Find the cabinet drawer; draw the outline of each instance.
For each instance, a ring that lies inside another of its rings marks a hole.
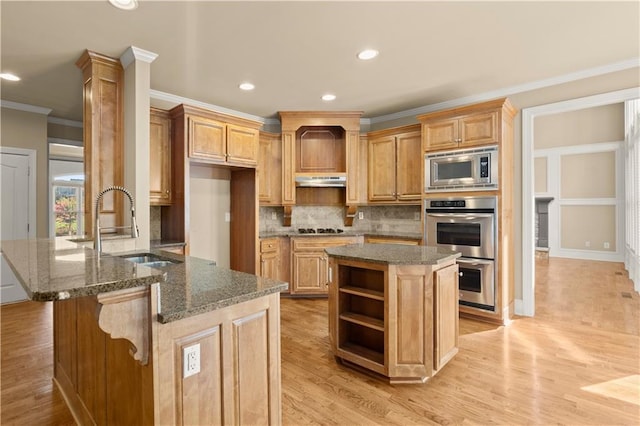
[[[270,252],[274,252],[278,250],[278,243],[277,238],[266,238],[260,240],[260,252],[263,253]]]
[[[321,251],[327,247],[352,244],[356,244],[362,241],[362,237],[306,237],[302,238],[292,238],[292,249],[295,251],[301,250],[310,251]]]

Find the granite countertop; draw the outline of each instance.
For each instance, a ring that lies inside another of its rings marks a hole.
[[[127,261],[118,257],[100,256],[92,249],[80,247],[71,249],[57,249],[55,239],[31,239],[25,240],[2,241],[0,250],[31,300],[38,301],[62,300],[77,297],[96,295],[102,293],[156,283],[164,280],[164,272]]]
[[[403,265],[432,265],[444,263],[452,260],[461,256],[461,253],[437,247],[429,246],[415,246],[392,244],[352,244],[343,246],[333,247],[325,249],[326,253],[335,258],[362,261],[382,264]]]
[[[158,317],[159,323],[167,323],[202,313],[218,309],[274,293],[285,291],[288,287],[288,283],[232,270],[218,266],[213,261],[156,250],[149,251],[164,258],[183,262],[160,268],[166,273],[166,280],[160,283],[160,303]]]
[[[216,266],[214,262],[193,257],[180,255],[158,250],[140,250],[99,256],[97,252],[89,248],[57,249],[55,240],[43,239],[31,240],[2,241],[0,249],[31,299],[35,301],[48,301],[90,296],[117,290],[160,283],[158,322],[167,323],[288,289],[288,283],[239,272]],[[153,268],[131,262],[119,257],[149,252],[162,258],[181,262],[169,266]]]

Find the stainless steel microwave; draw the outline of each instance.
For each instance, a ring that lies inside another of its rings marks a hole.
[[[489,190],[498,188],[498,149],[497,145],[476,148],[425,154],[425,192],[440,192]]]

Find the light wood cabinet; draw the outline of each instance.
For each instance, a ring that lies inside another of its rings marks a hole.
[[[498,203],[496,212],[497,218],[497,227],[496,236],[498,256],[495,260],[495,311],[462,305],[459,308],[461,315],[495,323],[506,324],[513,315],[515,306],[514,287],[514,277],[513,201],[513,160],[514,118],[517,112],[507,97],[476,104],[425,114],[417,117],[423,127],[423,154],[433,151],[488,145],[498,145],[498,190],[475,191],[471,193],[451,192],[425,193],[425,199],[467,196],[496,196]]]
[[[397,237],[365,236],[365,243],[378,244],[392,244],[413,245],[420,245],[421,239],[419,238],[403,238]]]
[[[316,295],[320,296],[327,295],[328,290],[327,286],[328,280],[328,256],[324,250],[328,247],[359,243],[363,241],[362,237],[291,237],[291,279],[289,291],[293,295]]]
[[[458,280],[457,275],[458,267],[453,260],[442,265],[392,265],[361,261],[342,259],[330,257],[331,276],[329,300],[329,321],[330,341],[334,354],[342,360],[373,371],[389,378],[391,383],[422,383],[434,375],[457,353],[458,325]]]
[[[458,351],[459,323],[458,284],[458,265],[454,265],[438,270],[434,274],[434,370],[438,372]]]
[[[258,171],[259,189],[259,201],[261,205],[282,205],[282,143],[280,135],[266,132],[260,132],[259,137]]]
[[[347,206],[345,220],[345,226],[352,226],[355,205],[362,202],[363,195],[359,193],[362,186],[358,184],[360,177],[359,168],[361,163],[360,142],[360,118],[363,112],[290,111],[280,111],[282,130],[282,203],[284,207],[284,226],[291,226],[291,205],[304,204],[311,198],[315,204],[319,202],[325,205],[333,205],[337,194]],[[303,173],[304,169],[306,174],[311,172],[346,173],[346,195],[341,188],[296,188],[295,179],[297,173]],[[329,141],[333,149],[328,151],[336,153],[330,158],[315,157],[326,150],[322,141]],[[306,131],[309,135],[303,153],[300,144]],[[298,202],[298,190],[302,193]],[[310,189],[315,193],[308,194]]]
[[[476,146],[496,144],[499,142],[499,128],[498,113],[494,111],[491,112],[477,113],[462,117],[430,122],[424,125],[425,147],[427,151],[436,151],[438,150],[464,148]]]
[[[152,108],[150,109],[150,155],[149,162],[150,178],[149,182],[150,192],[150,205],[168,205],[172,203],[171,170],[171,120],[168,111]]]
[[[234,165],[244,167],[256,167],[258,157],[259,129],[260,123],[191,106],[180,105],[172,110],[172,116],[176,119],[185,121],[181,127],[186,131],[184,136],[187,142],[187,154],[190,159],[202,162],[225,165]]]
[[[369,133],[368,168],[368,198],[370,202],[420,202],[422,192],[422,174],[421,133],[419,125],[415,125]]]
[[[93,296],[54,302],[54,380],[79,425],[201,425],[244,424],[281,425],[280,330],[279,293],[275,293],[167,323],[162,324],[156,321],[158,302],[158,283],[149,288],[130,289]],[[184,349],[199,344],[200,354],[200,371],[195,375],[183,377]],[[149,341],[148,358],[145,362],[134,360],[134,353],[142,352],[142,346],[134,346],[128,338],[143,326],[149,328],[140,332]],[[111,332],[126,332],[116,338],[101,329],[111,322],[103,322],[104,312],[112,308],[119,314],[109,317],[116,319],[117,329],[106,328]],[[138,321],[142,318],[153,318],[143,325]]]
[[[95,208],[94,204],[97,196],[101,191],[110,186],[124,186],[124,162],[122,161],[124,149],[123,115],[124,107],[124,81],[122,65],[118,59],[112,58],[86,50],[75,64],[82,70],[83,86],[83,110],[84,170],[86,178],[84,200],[84,229],[87,236],[93,236]],[[112,191],[105,194],[102,198],[99,214],[102,228],[106,229],[124,225],[124,197]]]
[[[274,279],[279,279],[280,273],[280,246],[278,238],[264,238],[260,240],[260,274],[262,277],[266,277]]]

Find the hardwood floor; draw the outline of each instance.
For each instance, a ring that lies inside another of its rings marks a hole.
[[[564,259],[552,259],[537,265],[536,318],[516,318],[508,327],[499,327],[464,319],[460,321],[460,352],[436,377],[423,385],[390,385],[378,378],[364,374],[337,363],[329,350],[327,331],[327,301],[314,299],[281,299],[283,423],[287,425],[318,424],[354,425],[501,424],[636,425],[640,423],[640,340],[638,318],[640,301],[620,264],[601,262],[583,262]],[[1,424],[64,425],[72,422],[57,391],[52,391],[51,304],[29,302],[0,308],[2,324]]]

